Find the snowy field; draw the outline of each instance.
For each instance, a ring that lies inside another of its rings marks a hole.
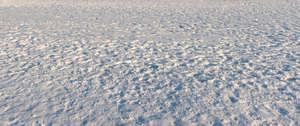
[[[223,126],[273,125],[286,126],[300,126],[300,0],[97,0],[0,0],[0,126],[44,125],[49,126],[77,125],[98,126],[138,125],[153,126]]]

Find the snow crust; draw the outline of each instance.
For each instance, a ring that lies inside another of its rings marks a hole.
[[[156,126],[177,125],[212,125],[216,126],[229,125],[300,125],[300,13],[299,0],[181,0],[80,0],[0,0],[0,125],[6,126],[25,125],[106,125],[152,125]]]

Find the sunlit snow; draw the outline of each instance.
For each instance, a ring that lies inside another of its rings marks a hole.
[[[208,126],[286,125],[295,126],[300,124],[300,0],[294,0],[52,0],[0,0],[0,126],[44,125],[49,126],[67,125],[74,126],[80,125],[95,126],[139,125],[152,126],[195,126],[199,125]]]

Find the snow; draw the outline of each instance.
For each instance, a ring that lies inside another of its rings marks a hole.
[[[216,126],[227,125],[300,125],[300,8],[300,0],[200,0],[100,0],[0,0],[0,125],[6,126],[23,125],[159,125],[212,125]]]

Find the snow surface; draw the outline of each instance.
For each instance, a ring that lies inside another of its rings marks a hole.
[[[216,126],[229,125],[288,125],[295,126],[300,125],[300,6],[300,0],[100,0],[0,0],[0,126],[29,125],[105,125],[109,126],[114,125],[212,125]]]

